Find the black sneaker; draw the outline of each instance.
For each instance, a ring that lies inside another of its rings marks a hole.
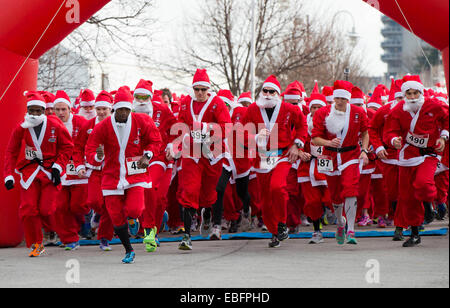
[[[421,244],[421,240],[420,236],[413,236],[407,240],[403,245],[403,247],[414,247],[420,244]]]
[[[289,231],[286,225],[287,224],[279,223],[278,226],[278,235],[277,237],[279,241],[283,241],[289,239]]]
[[[393,236],[393,241],[404,241],[403,230],[403,228],[399,228],[397,227],[395,231],[394,238]]]
[[[237,233],[238,229],[239,226],[238,221],[231,221],[231,223],[228,233]]]
[[[274,235],[269,243],[269,248],[276,248],[280,247],[280,244],[281,246],[279,239],[278,241],[278,237]]]
[[[442,221],[443,220],[445,219],[447,212],[447,208],[445,204],[440,204],[436,207],[438,207],[437,212],[437,219]]]

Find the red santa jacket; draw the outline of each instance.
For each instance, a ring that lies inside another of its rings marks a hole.
[[[304,146],[307,136],[307,127],[306,118],[298,107],[284,102],[276,106],[273,114],[271,120],[269,120],[266,110],[260,107],[255,103],[249,107],[244,119],[243,125],[253,124],[258,133],[261,127],[268,129],[271,133],[265,149],[267,153],[259,153],[255,160],[255,171],[262,173],[268,173],[272,169],[262,168],[261,163],[261,156],[265,157],[273,155],[281,157],[274,165],[275,168],[279,163],[288,161],[287,154],[289,150],[295,143],[299,143]],[[257,134],[248,133],[245,138],[246,146],[250,149],[255,148],[257,138]]]
[[[225,157],[225,141],[226,124],[230,124],[231,120],[229,112],[224,102],[215,94],[211,94],[207,102],[201,103],[195,101],[188,95],[181,103],[178,119],[178,123],[182,124],[185,129],[181,130],[176,134],[170,136],[171,143],[167,147],[178,147],[179,150],[182,145],[184,157],[192,159],[198,162],[201,157],[206,157],[196,143],[195,148],[193,135],[205,133],[210,134],[210,141],[214,142],[210,148],[211,152],[206,159],[209,159],[211,165],[218,163]],[[194,129],[194,122],[196,127]],[[214,146],[218,144],[221,146]],[[195,153],[197,151],[200,153]]]
[[[334,170],[333,172],[327,172],[326,174],[331,176],[338,175],[349,166],[355,164],[360,164],[359,158],[361,154],[361,151],[359,143],[361,134],[368,131],[368,118],[363,108],[348,104],[345,119],[345,123],[343,131],[338,136],[328,131],[326,121],[327,117],[330,115],[332,108],[336,108],[334,104],[328,106],[321,108],[316,112],[313,120],[314,126],[312,133],[312,139],[320,137],[326,140],[332,140],[335,138],[341,138],[341,148],[347,149],[354,148],[353,150],[347,151],[340,153],[324,148],[324,156],[332,157]]]
[[[150,152],[155,156],[159,155],[162,143],[161,136],[152,119],[146,115],[131,113],[125,126],[122,139],[114,116],[108,118],[96,125],[91,135],[88,140],[86,148],[86,154],[87,162],[94,166],[101,166],[104,160],[102,183],[103,196],[122,195],[126,189],[138,186],[151,189],[147,170],[138,169],[136,163],[145,153]],[[96,150],[100,145],[104,146],[105,157],[100,161],[96,154]]]
[[[102,167],[100,166],[94,166],[88,163],[86,160],[85,150],[89,137],[92,133],[95,127],[99,122],[97,117],[86,122],[81,129],[75,141],[74,146],[73,159],[75,166],[77,174],[80,170],[85,169],[87,170],[87,177],[89,178],[93,170],[94,171],[101,171]]]
[[[51,171],[52,167],[57,168],[63,176],[65,171],[65,167],[71,157],[73,150],[73,143],[68,131],[59,119],[52,117],[46,117],[42,125],[42,129],[38,139],[33,128],[25,129],[18,125],[13,132],[6,150],[4,169],[5,180],[14,180],[13,176],[14,172],[20,175],[21,179],[20,183],[26,191],[33,182],[39,172],[44,172],[51,181]],[[34,158],[43,163],[39,164]]]
[[[72,123],[72,130],[71,135],[74,146],[74,150],[71,158],[65,167],[65,174],[61,177],[61,181],[63,186],[69,186],[73,185],[86,184],[88,183],[88,179],[79,179],[78,174],[76,167],[74,156],[75,150],[75,146],[79,137],[81,131],[83,127],[88,121],[83,117],[78,115],[72,115],[71,113],[69,121]]]
[[[403,141],[402,148],[399,153],[399,165],[406,167],[417,166],[423,163],[427,157],[436,156],[436,153],[432,153],[436,147],[437,139],[444,135],[448,137],[449,131],[449,116],[448,111],[443,108],[440,102],[433,99],[426,99],[424,105],[420,108],[416,114],[411,112],[405,111],[405,101],[398,103],[387,118],[384,136],[384,142],[393,146],[393,138],[402,137]]]
[[[376,154],[383,150],[387,151],[388,155],[386,160],[382,160],[383,163],[394,165],[398,165],[398,153],[399,151],[392,147],[392,145],[383,142],[383,137],[385,129],[386,120],[394,107],[397,105],[393,103],[391,103],[379,108],[372,119],[371,119],[369,127],[369,133],[372,146],[373,145]]]

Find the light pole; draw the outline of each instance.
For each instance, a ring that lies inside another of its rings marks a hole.
[[[351,17],[353,25],[352,30],[351,32],[348,32],[347,36],[348,36],[352,45],[352,47],[355,47],[359,40],[360,36],[356,31],[356,25],[354,17],[349,11],[345,10],[341,10],[337,12],[336,12],[332,20],[332,24],[334,24],[336,17],[340,15],[341,14],[346,14]]]
[[[252,11],[251,15],[252,15],[251,23],[252,27],[251,32],[251,82],[251,89],[252,97],[255,101],[256,99],[255,95],[256,87],[255,75],[256,67],[256,14],[257,0],[251,0],[252,2]]]

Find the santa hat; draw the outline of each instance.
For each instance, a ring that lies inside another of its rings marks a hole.
[[[333,92],[334,99],[335,98],[342,98],[346,99],[350,101],[352,94],[353,86],[351,82],[341,80],[337,80],[334,85]]]
[[[34,106],[39,106],[44,108],[45,110],[46,108],[46,103],[45,99],[39,92],[35,91],[29,91],[24,93],[25,94],[23,95],[27,97],[27,107]]]
[[[271,75],[266,80],[263,85],[263,89],[266,88],[271,88],[277,91],[279,95],[280,93],[281,95],[281,86],[279,82],[276,77],[277,76]]]
[[[411,89],[417,90],[424,94],[424,86],[420,78],[421,77],[417,75],[411,76],[413,75],[408,75],[403,78],[403,83],[401,89],[404,96],[406,96],[406,92]]]
[[[208,87],[206,88],[211,88],[211,85],[209,77],[206,69],[198,69],[194,75],[192,87],[201,86]]]
[[[83,90],[80,96],[80,105],[81,107],[85,107],[94,106],[95,104],[95,96],[92,90],[86,89],[84,90]]]
[[[55,95],[50,92],[46,91],[39,91],[39,94],[41,94],[43,98],[44,97],[46,104],[46,108],[54,108],[54,102],[56,98]]]
[[[152,90],[153,83],[150,81],[141,79],[136,87],[134,91],[134,95],[148,95],[151,97],[153,97],[153,88]]]
[[[234,96],[230,90],[219,90],[219,93],[218,91],[217,96],[221,98],[224,102],[224,103],[228,105],[232,108],[236,105]]]
[[[68,95],[65,91],[59,90],[58,92],[57,90],[56,97],[54,102],[55,106],[57,103],[62,103],[66,104],[69,108],[70,109],[72,108],[72,104]]]
[[[384,88],[380,85],[376,87],[368,103],[368,107],[380,108],[383,106],[383,98],[382,98],[384,95]]]
[[[360,104],[364,105],[365,103],[365,95],[363,91],[358,87],[354,86],[352,90],[352,96],[350,102],[350,104],[356,105],[360,105]]]
[[[325,96],[319,93],[312,93],[309,99],[309,108],[311,111],[311,107],[314,105],[319,105],[323,107],[324,107],[327,105]]]
[[[153,95],[152,101],[155,102],[162,104],[164,103],[163,98],[162,100],[163,91],[157,90],[154,91],[154,97]]]
[[[243,102],[247,102],[251,104],[253,103],[252,95],[251,92],[245,92],[241,94],[238,100],[238,103],[242,104]]]
[[[313,89],[312,94],[319,93],[320,93],[319,89],[318,82],[317,80],[313,81],[315,82],[314,88]]]
[[[325,86],[322,90],[322,94],[325,96],[327,101],[332,101],[334,100],[333,91],[334,93],[333,87]]]
[[[301,100],[299,99],[303,98],[303,93],[298,81],[292,82],[294,83],[289,84],[286,90],[283,94],[285,100]]]
[[[98,94],[98,95],[95,102],[95,108],[102,107],[112,108],[114,99],[111,93],[106,91],[103,91]]]
[[[131,110],[132,110],[132,103],[133,105],[134,98],[128,86],[124,86],[118,89],[114,99],[114,104],[113,108],[116,110],[122,108],[127,108]]]

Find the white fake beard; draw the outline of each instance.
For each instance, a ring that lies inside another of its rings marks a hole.
[[[326,119],[326,126],[328,131],[332,134],[339,136],[343,130],[345,126],[346,114],[346,112],[343,112],[339,111],[333,106],[329,115]]]
[[[311,114],[308,114],[307,118],[308,130],[309,135],[312,135],[312,131],[314,126],[313,123],[313,118]]]
[[[140,103],[136,101],[134,101],[133,104],[133,108],[134,112],[139,113],[147,114],[152,115],[153,113],[153,106],[151,102],[147,103]]]
[[[24,122],[21,125],[21,127],[25,129],[29,128],[33,128],[41,124],[45,120],[46,116],[47,115],[43,114],[39,116],[34,116],[27,113],[25,116]]]
[[[90,120],[96,117],[97,115],[95,109],[91,111],[87,111],[83,108],[81,108],[78,114],[79,115],[83,117],[87,120]]]
[[[281,99],[278,97],[266,97],[262,95],[261,95],[256,102],[257,105],[261,108],[273,108],[277,106],[277,105],[281,103]]]
[[[425,99],[423,95],[421,95],[419,99],[414,100],[410,100],[406,98],[405,97],[404,111],[416,113],[424,104],[425,103]]]

